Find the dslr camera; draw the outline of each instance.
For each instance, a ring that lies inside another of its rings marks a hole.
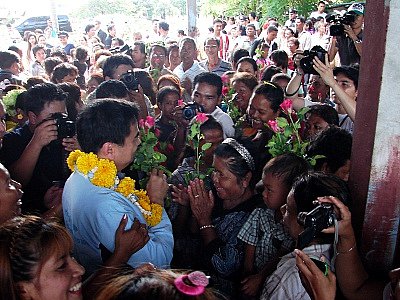
[[[204,110],[203,106],[195,102],[193,102],[185,105],[182,109],[182,115],[185,120],[190,120],[194,118],[197,114],[198,112],[203,113],[204,111]]]
[[[333,205],[329,203],[322,203],[309,212],[299,212],[297,219],[298,223],[306,229],[298,236],[298,245],[297,245],[300,249],[306,246],[324,229],[333,226],[336,218]]]
[[[135,71],[131,70],[128,71],[120,76],[120,81],[121,81],[125,84],[128,89],[129,90],[134,91],[138,91],[139,83],[139,82],[136,76]]]
[[[340,14],[331,14],[326,17],[326,22],[331,24],[330,25],[330,35],[333,36],[340,36],[344,34],[344,25],[351,25],[355,20],[356,14],[347,12],[342,15]]]
[[[54,113],[48,118],[42,121],[39,125],[46,121],[51,120],[56,120],[56,121],[58,140],[62,140],[64,138],[70,138],[74,136],[76,131],[75,124],[74,122],[69,119],[67,114],[57,112],[59,113]]]
[[[305,50],[303,54],[304,56],[300,61],[300,65],[302,69],[306,74],[310,74],[319,75],[319,73],[313,68],[314,62],[313,64],[313,60],[315,57],[319,57],[317,58],[324,63],[325,63],[325,58],[326,50],[321,47],[322,46],[316,45],[318,46],[315,46],[309,50]]]

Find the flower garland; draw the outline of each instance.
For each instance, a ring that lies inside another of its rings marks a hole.
[[[119,193],[125,197],[139,208],[149,226],[155,226],[161,221],[162,215],[162,206],[155,203],[151,203],[146,191],[144,190],[138,190],[134,189],[135,181],[129,177],[121,179],[117,176],[117,170],[114,162],[107,159],[99,159],[95,153],[85,153],[79,150],[76,150],[71,152],[67,160],[68,167],[72,171],[77,171],[90,180],[93,185],[110,189]]]

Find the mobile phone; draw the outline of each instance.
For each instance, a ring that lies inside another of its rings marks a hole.
[[[326,262],[322,262],[321,260],[310,257],[310,258],[323,273],[326,277],[328,275],[329,267],[327,263]]]

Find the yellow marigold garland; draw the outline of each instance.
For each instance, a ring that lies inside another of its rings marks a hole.
[[[128,176],[120,180],[117,175],[117,170],[114,162],[106,159],[99,159],[95,153],[85,153],[76,149],[75,151],[71,152],[67,160],[67,164],[71,171],[77,171],[81,173],[91,181],[91,183],[97,186],[108,188],[119,193],[125,197],[139,208],[149,226],[155,226],[161,221],[162,215],[162,206],[155,203],[151,203],[146,191],[144,190],[136,190],[134,187],[136,182]]]

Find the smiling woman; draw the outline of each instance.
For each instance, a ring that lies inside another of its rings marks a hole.
[[[17,217],[5,223],[0,229],[0,286],[3,299],[39,299],[44,300],[59,299],[82,300],[81,289],[81,282],[84,269],[70,255],[73,245],[72,239],[66,229],[57,223],[47,222],[38,217],[30,216],[28,217]]]

